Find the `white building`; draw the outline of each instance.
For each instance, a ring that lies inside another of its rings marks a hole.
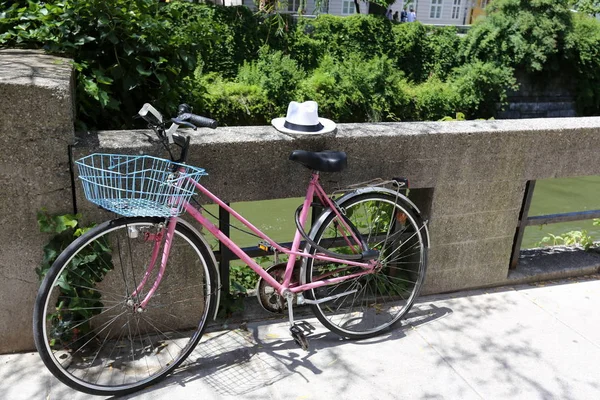
[[[469,17],[470,11],[473,6],[473,0],[398,0],[389,7],[393,13],[397,11],[399,15],[405,5],[408,11],[412,7],[414,8],[417,16],[417,20],[425,24],[454,25],[464,25],[469,23]],[[322,0],[320,12],[333,15],[344,16],[352,15],[356,13],[355,4],[353,0]],[[280,1],[283,9],[279,12],[290,13],[296,13],[300,4],[300,0],[290,0],[286,2]],[[257,8],[253,0],[223,0],[226,5],[245,5],[253,9]],[[306,0],[306,7],[305,14],[309,15],[316,14],[315,0]],[[367,14],[369,7],[369,2],[359,1],[360,13]]]
[[[464,25],[468,23],[468,17],[472,4],[471,0],[420,0],[408,1],[398,0],[390,7],[394,13],[397,9],[399,13],[405,5],[408,4],[407,9],[414,8],[417,16],[417,20],[425,24],[456,25]]]

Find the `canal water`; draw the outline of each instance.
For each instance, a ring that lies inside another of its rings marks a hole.
[[[589,177],[563,178],[539,180],[536,184],[529,213],[529,216],[543,215],[561,213],[592,210],[600,209],[600,176],[591,176]],[[592,220],[587,220],[564,223],[527,227],[525,233],[521,249],[536,247],[539,242],[550,233],[554,235],[558,235],[576,230],[586,230],[595,241],[600,241],[600,226],[594,226]]]
[[[531,216],[600,209],[600,176],[537,180],[529,215]],[[235,203],[233,208],[274,239],[278,241],[291,241],[295,228],[293,220],[294,211],[303,202],[303,198],[280,199],[256,202]],[[558,235],[575,230],[587,230],[588,234],[593,237],[595,241],[600,241],[600,226],[594,226],[592,220],[529,227],[526,229],[522,245],[522,249],[537,247],[539,242],[550,233]],[[231,234],[234,241],[244,246],[256,246],[259,239],[253,237],[232,229]],[[215,205],[207,207],[212,213],[217,213]],[[243,226],[232,218],[233,226]]]

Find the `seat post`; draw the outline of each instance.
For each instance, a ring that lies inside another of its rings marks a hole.
[[[315,201],[315,197],[313,194],[313,200],[311,204],[311,226],[313,226],[315,222],[322,212],[323,209],[323,205],[317,195],[317,201]],[[313,177],[316,175],[320,179],[320,175],[319,171],[313,170],[312,173]]]

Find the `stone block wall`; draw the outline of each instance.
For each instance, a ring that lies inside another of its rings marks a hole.
[[[503,111],[499,112],[498,119],[546,118],[567,117],[574,117],[577,115],[576,110],[575,95],[575,82],[566,77],[561,76],[548,78],[543,81],[543,84],[534,82],[532,78],[524,73],[517,72],[516,75],[519,85],[519,89],[508,93],[508,104]]]
[[[43,53],[24,50],[0,50],[0,227],[0,333],[0,353],[12,351],[28,350],[32,348],[32,310],[39,281],[34,269],[40,264],[43,248],[49,237],[40,233],[37,225],[36,212],[44,207],[50,212],[72,212],[71,184],[67,146],[73,142],[73,119],[72,70],[68,60],[45,55]]]

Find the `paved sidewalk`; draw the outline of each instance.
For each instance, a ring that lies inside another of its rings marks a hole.
[[[248,330],[239,329],[209,333],[190,357],[186,365],[161,383],[126,398],[141,399],[333,399],[600,399],[600,274],[592,277],[549,283],[464,292],[451,295],[424,297],[414,308],[408,321],[390,333],[365,341],[346,341],[327,331],[313,319],[309,320],[318,328],[311,340],[311,350],[307,353],[297,348],[289,337],[286,323],[269,321],[248,324]],[[85,399],[93,397],[72,391],[50,376],[36,353],[0,356],[0,399]]]

